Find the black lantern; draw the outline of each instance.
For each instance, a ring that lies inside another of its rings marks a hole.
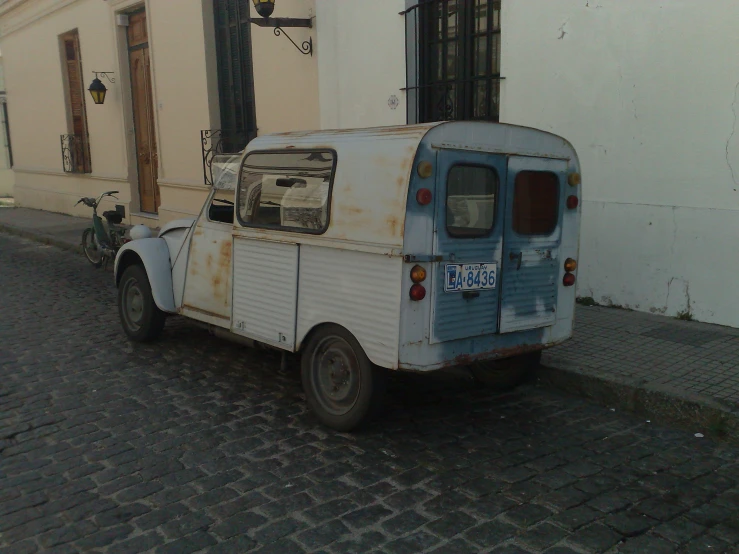
[[[104,104],[107,89],[100,79],[96,76],[88,89],[93,99],[95,104]]]
[[[104,104],[107,89],[99,78],[100,75],[108,79],[111,83],[115,83],[115,79],[109,76],[114,72],[103,72],[93,71],[95,77],[88,89],[93,99],[95,104]]]
[[[267,18],[271,16],[274,11],[275,5],[275,0],[253,0],[254,5],[258,14],[262,17]]]

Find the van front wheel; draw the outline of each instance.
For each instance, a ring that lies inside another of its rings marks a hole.
[[[308,403],[323,424],[339,431],[351,431],[359,426],[375,413],[382,403],[385,387],[386,371],[373,365],[357,341],[348,331],[337,325],[328,325],[319,329],[308,342],[302,356],[301,365],[302,381]]]
[[[159,337],[165,325],[165,314],[157,307],[152,295],[151,288],[145,269],[140,265],[132,265],[125,270],[121,279],[118,292],[118,305],[120,318],[124,331],[131,340],[137,342],[149,342]]]

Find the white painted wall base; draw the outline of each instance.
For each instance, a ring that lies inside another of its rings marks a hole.
[[[12,169],[0,169],[0,197],[12,197],[14,188],[15,180],[15,175]]]
[[[695,319],[739,328],[739,259],[736,255],[736,245],[739,234],[739,212],[734,210],[677,207],[586,201],[583,207],[583,234],[581,240],[578,296],[592,297],[600,303],[673,316],[688,310]]]

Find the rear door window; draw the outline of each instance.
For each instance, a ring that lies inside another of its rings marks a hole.
[[[558,223],[559,207],[559,179],[554,173],[539,171],[521,171],[516,175],[514,191],[512,228],[518,235],[550,235],[555,229]]]
[[[466,165],[454,165],[449,172],[447,181],[446,218],[447,231],[451,237],[468,238],[485,237],[492,231],[495,220],[496,197],[499,185],[499,178],[497,173],[493,168],[480,166]]]

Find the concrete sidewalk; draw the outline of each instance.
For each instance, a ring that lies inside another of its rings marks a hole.
[[[92,224],[92,212],[89,218],[82,218],[27,208],[16,208],[10,203],[5,201],[0,204],[0,230],[12,234],[35,240],[61,248],[82,253],[81,242],[82,232]]]
[[[671,423],[700,434],[739,442],[739,330],[695,322],[679,321],[671,318],[610,308],[577,306],[575,338],[565,344],[544,353],[542,367],[538,374],[538,384],[585,396],[614,409],[633,412],[655,422]],[[90,220],[35,210],[0,206],[0,230],[19,235],[70,250],[80,251],[81,232],[90,225]]]

